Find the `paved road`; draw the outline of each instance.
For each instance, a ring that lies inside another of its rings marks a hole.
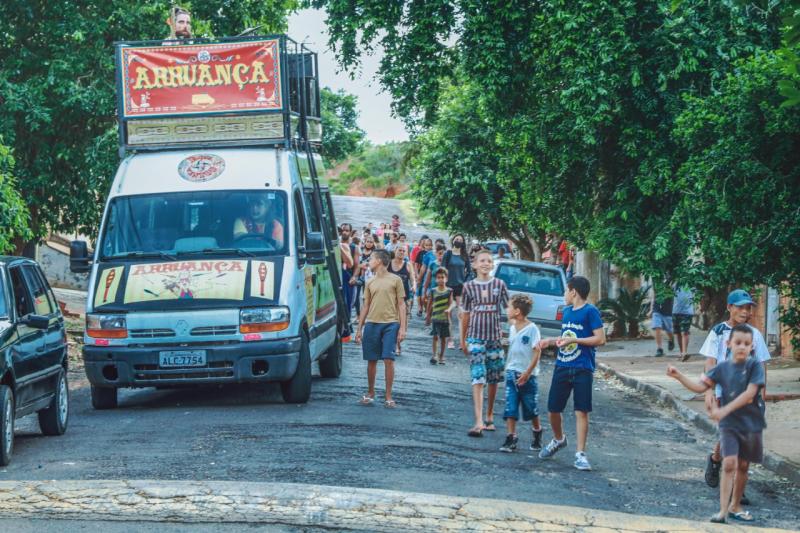
[[[642,514],[706,519],[715,509],[718,494],[702,483],[703,457],[711,444],[701,433],[651,409],[646,400],[610,382],[597,380],[589,452],[595,470],[587,474],[571,467],[574,445],[545,463],[526,450],[507,455],[496,451],[503,439],[502,431],[472,440],[465,434],[471,423],[467,363],[456,351],[450,351],[445,367],[428,364],[428,335],[416,318],[397,367],[396,410],[359,406],[356,401],[365,388],[365,367],[357,345],[346,346],[344,375],[338,380],[315,379],[311,403],[300,406],[282,404],[277,387],[217,388],[157,391],[150,389],[121,392],[120,408],[112,411],[92,411],[88,389],[80,372],[72,372],[72,417],[68,432],[59,438],[41,436],[32,417],[18,421],[15,456],[11,465],[0,471],[0,479],[33,480],[56,479],[176,479],[270,481],[392,489],[570,505]],[[793,528],[800,513],[800,491],[757,467],[748,493],[754,501],[752,509],[762,525]],[[548,360],[540,380],[545,398],[552,366]],[[574,436],[572,415],[566,417],[570,437]],[[530,437],[523,433],[522,444],[527,447]]]
[[[332,196],[337,223],[350,222],[356,230],[360,230],[369,222],[373,222],[373,227],[377,228],[381,222],[390,222],[392,214],[398,214],[401,218],[401,231],[406,233],[409,241],[418,240],[424,233],[434,238],[447,238],[447,232],[435,228],[428,222],[420,219],[411,208],[410,201],[367,197],[336,196]]]

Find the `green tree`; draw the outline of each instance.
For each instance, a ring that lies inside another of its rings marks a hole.
[[[324,152],[329,161],[335,164],[342,161],[352,155],[360,153],[363,148],[366,134],[357,124],[359,113],[357,107],[358,102],[356,95],[348,94],[342,90],[334,91],[326,87],[321,90],[321,106],[323,133],[323,146]]]
[[[30,212],[30,225],[34,237],[40,237],[50,230],[95,233],[101,213],[104,198],[116,165],[114,58],[112,43],[117,40],[135,40],[161,38],[167,35],[166,17],[172,3],[165,0],[147,0],[136,2],[109,0],[104,2],[55,0],[50,2],[15,0],[4,0],[0,23],[0,99],[3,103],[3,112],[0,116],[0,133],[12,149],[16,162],[17,183]],[[195,33],[204,36],[234,35],[249,27],[261,24],[264,34],[285,29],[288,12],[297,6],[296,0],[246,0],[235,2],[224,0],[207,0],[185,6],[192,10]]]
[[[14,240],[27,238],[31,235],[28,226],[28,213],[23,200],[19,193],[17,184],[13,175],[14,161],[9,148],[2,144],[2,138],[0,138],[0,253],[5,253],[14,250]]]

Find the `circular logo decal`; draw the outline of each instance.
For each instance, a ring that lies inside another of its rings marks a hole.
[[[197,58],[199,62],[205,63],[209,62],[211,58],[211,54],[206,50],[202,50],[197,54]]]
[[[211,154],[196,154],[188,157],[180,162],[178,169],[179,175],[184,179],[191,182],[204,182],[212,180],[218,177],[225,169],[225,161],[221,157]]]

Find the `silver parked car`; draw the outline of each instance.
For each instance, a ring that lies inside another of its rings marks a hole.
[[[523,260],[503,259],[495,262],[493,276],[502,280],[506,283],[510,296],[519,293],[527,294],[533,301],[533,308],[528,318],[535,323],[540,330],[542,337],[552,337],[561,335],[561,327],[562,313],[565,306],[564,295],[566,284],[566,278],[562,270],[558,266]],[[505,310],[503,310],[503,332],[507,334],[508,324],[505,318]]]

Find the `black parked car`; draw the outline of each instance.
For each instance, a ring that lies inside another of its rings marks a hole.
[[[41,431],[46,435],[61,435],[66,431],[68,421],[67,344],[63,317],[53,293],[36,262],[24,258],[0,256],[0,465],[7,465],[10,461],[13,449],[14,419],[37,412]]]

